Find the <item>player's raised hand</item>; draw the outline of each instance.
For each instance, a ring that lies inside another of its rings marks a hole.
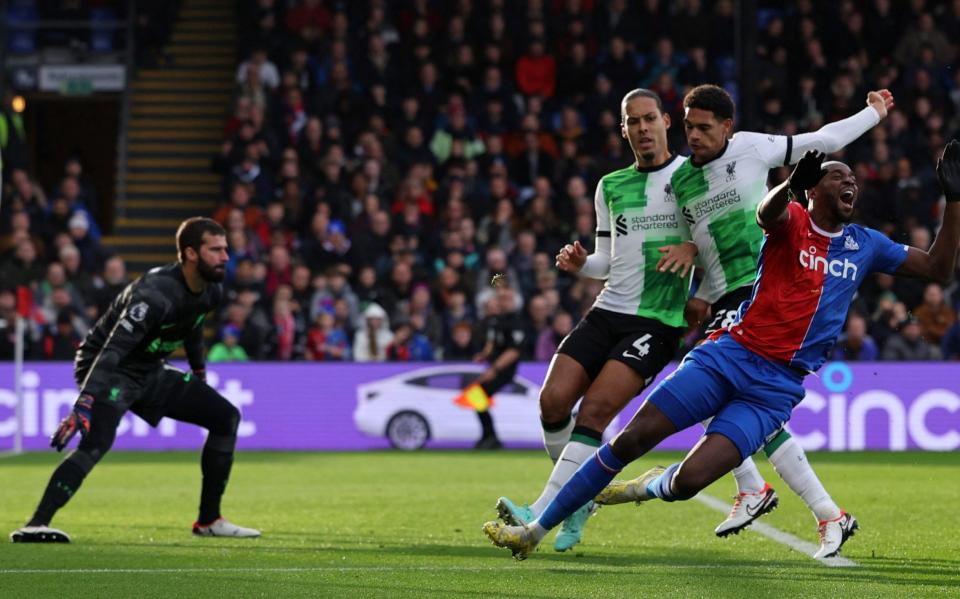
[[[587,252],[585,248],[581,245],[579,241],[575,241],[574,243],[565,245],[560,251],[556,257],[556,264],[557,268],[565,272],[576,273],[582,268],[586,260]]]
[[[824,153],[814,150],[808,150],[796,165],[788,180],[790,188],[796,192],[805,191],[816,186],[826,173],[822,169],[822,164],[826,156]]]
[[[886,118],[888,113],[895,105],[893,94],[887,88],[875,91],[869,91],[867,98],[867,105],[874,108],[879,114],[881,119]]]
[[[658,262],[656,267],[659,272],[668,272],[677,274],[680,278],[684,278],[693,266],[694,260],[698,252],[697,246],[693,242],[688,241],[678,244],[659,247],[658,251],[662,254]]]
[[[55,447],[59,453],[79,431],[84,437],[90,430],[94,398],[87,394],[81,394],[77,400],[70,414],[64,418],[51,438],[51,447]]]
[[[953,202],[960,201],[960,143],[955,139],[949,142],[945,147],[936,167],[937,176],[941,187],[947,201]]]

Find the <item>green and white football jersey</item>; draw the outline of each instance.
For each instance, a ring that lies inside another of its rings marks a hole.
[[[597,236],[611,236],[611,253],[609,273],[604,287],[594,304],[597,308],[649,318],[674,327],[684,326],[683,312],[692,277],[680,278],[675,273],[659,273],[655,267],[661,256],[658,248],[691,240],[689,227],[680,216],[671,184],[671,176],[684,159],[674,155],[668,162],[654,169],[641,169],[635,165],[609,173],[601,179],[596,191]]]
[[[732,137],[721,155],[701,166],[696,166],[688,158],[672,175],[672,184],[681,213],[688,224],[699,251],[698,261],[705,271],[703,280],[695,296],[711,304],[727,293],[754,282],[763,234],[756,220],[757,207],[766,194],[769,169],[789,163],[792,141],[790,137],[740,131]]]

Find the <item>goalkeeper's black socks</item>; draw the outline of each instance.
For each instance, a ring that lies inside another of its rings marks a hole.
[[[46,488],[36,512],[28,523],[28,526],[44,526],[48,525],[57,511],[64,506],[78,489],[86,475],[85,471],[71,460],[67,459],[62,462],[54,472]]]
[[[233,460],[233,453],[214,450],[205,446],[201,454],[202,486],[198,522],[202,525],[208,525],[221,517],[220,509],[222,496],[225,490],[229,477]]]

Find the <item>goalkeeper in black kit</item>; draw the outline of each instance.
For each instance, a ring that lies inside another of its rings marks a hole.
[[[90,331],[75,355],[75,377],[81,392],[70,414],[62,421],[50,442],[60,452],[79,431],[82,438],[78,447],[56,468],[29,523],[10,534],[12,542],[70,542],[70,536],[49,526],[54,515],[75,494],[86,476],[110,449],[122,417],[128,409],[154,427],[165,417],[202,426],[209,431],[201,456],[202,486],[198,518],[192,530],[198,536],[258,537],[261,532],[233,524],[222,517],[219,506],[231,471],[240,413],[231,403],[205,383],[202,326],[205,316],[220,305],[223,294],[221,285],[228,257],[225,230],[209,218],[195,217],[182,222],[176,234],[178,262],[153,269],[124,289]],[[192,371],[186,373],[168,364],[164,358],[183,345]]]

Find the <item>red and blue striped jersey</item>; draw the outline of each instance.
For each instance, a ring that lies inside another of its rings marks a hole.
[[[788,204],[788,220],[765,232],[758,264],[758,275],[750,298],[740,306],[737,322],[729,328],[732,337],[752,351],[770,360],[811,372],[816,371],[825,361],[843,327],[849,306],[858,287],[872,273],[877,271],[891,273],[898,269],[907,256],[907,246],[893,242],[878,231],[853,224],[845,225],[839,233],[829,233],[817,227],[806,210],[798,202]]]

